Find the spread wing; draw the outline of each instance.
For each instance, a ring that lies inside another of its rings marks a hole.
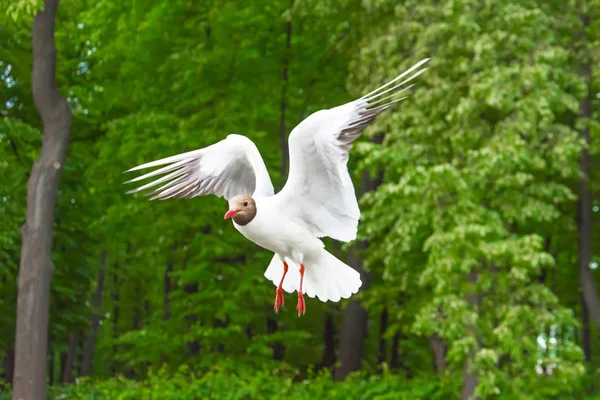
[[[292,131],[289,138],[290,168],[289,176],[285,186],[276,196],[286,207],[286,214],[294,218],[297,223],[302,223],[318,237],[328,236],[341,241],[350,241],[356,238],[357,229],[360,213],[354,189],[347,168],[347,163],[352,142],[360,136],[363,130],[381,113],[406,97],[398,97],[413,86],[406,84],[428,69],[418,69],[430,59],[424,59],[385,85],[355,101],[327,110],[321,110],[309,116]]]
[[[240,135],[229,135],[227,138],[208,147],[140,165],[125,172],[129,172],[167,164],[169,165],[133,179],[125,183],[138,182],[152,177],[163,176],[127,193],[135,193],[163,184],[148,194],[154,196],[150,199],[188,198],[213,194],[219,197],[223,197],[227,200],[237,195],[273,195],[274,191],[268,172],[260,154],[254,143],[249,139]]]

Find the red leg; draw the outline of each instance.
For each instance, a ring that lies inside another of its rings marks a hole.
[[[300,316],[306,312],[306,308],[305,301],[303,294],[303,280],[305,269],[304,265],[302,264],[301,263],[300,270],[300,287],[298,293],[298,302],[297,306],[298,316]]]
[[[284,272],[280,282],[276,290],[276,296],[274,308],[275,312],[278,312],[280,307],[284,306],[284,296],[282,286],[285,277],[288,271],[288,266],[286,262],[284,260],[283,264],[284,268]]]

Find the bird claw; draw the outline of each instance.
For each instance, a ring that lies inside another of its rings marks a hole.
[[[306,313],[306,306],[304,296],[302,292],[298,292],[298,301],[297,305],[298,317]]]
[[[283,290],[279,288],[277,288],[276,291],[276,297],[274,307],[274,309],[276,313],[278,312],[280,308],[284,306],[284,297]]]

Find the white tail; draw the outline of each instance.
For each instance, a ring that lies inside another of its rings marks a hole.
[[[303,285],[303,292],[312,298],[317,297],[323,302],[331,301],[337,302],[342,298],[348,298],[353,294],[357,293],[362,284],[359,273],[355,270],[342,262],[324,249],[314,257],[309,258],[304,262],[305,270]],[[282,287],[286,292],[291,293],[299,290],[300,280],[300,266],[288,259],[286,259],[289,268]],[[283,265],[278,256],[275,255],[266,270],[264,276],[278,286],[283,274]]]

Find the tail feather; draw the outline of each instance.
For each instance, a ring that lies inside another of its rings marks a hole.
[[[303,283],[303,292],[312,298],[317,297],[324,302],[330,301],[337,302],[342,298],[348,298],[353,294],[357,293],[362,284],[359,273],[349,266],[345,264],[323,249],[314,257],[309,257],[305,262],[305,271]],[[299,290],[300,278],[300,266],[286,258],[289,268],[282,287],[286,292],[291,293]],[[283,267],[282,263],[276,254],[271,261],[264,275],[268,279],[272,281],[274,285],[278,286],[283,274]]]

